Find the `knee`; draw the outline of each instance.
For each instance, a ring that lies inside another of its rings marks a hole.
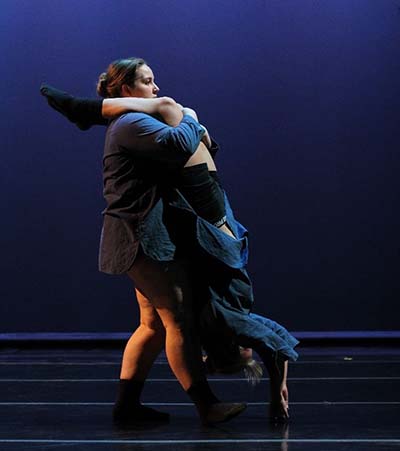
[[[170,308],[162,313],[160,316],[165,329],[176,329],[182,331],[187,325],[187,318],[185,317],[185,313],[183,309],[179,306],[175,306],[172,308]]]
[[[141,325],[140,323],[141,328],[145,331],[146,335],[150,336],[153,340],[158,340],[162,342],[166,341],[165,340],[165,329],[163,323],[159,320],[156,320],[152,321],[141,321]]]

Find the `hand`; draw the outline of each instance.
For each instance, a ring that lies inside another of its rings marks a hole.
[[[201,141],[203,142],[208,149],[210,149],[212,145],[211,139],[209,135],[208,130],[203,126],[205,130],[205,134],[203,136]]]
[[[196,112],[192,109],[188,107],[183,107],[182,110],[183,114],[189,115],[197,121],[198,121],[198,117]]]
[[[208,131],[204,125],[202,125],[205,130],[205,134],[203,136],[201,141],[203,142],[208,149],[212,146],[211,138],[210,137]],[[199,122],[197,114],[194,110],[188,107],[183,107],[182,110],[183,114],[185,114],[189,115],[197,121]]]

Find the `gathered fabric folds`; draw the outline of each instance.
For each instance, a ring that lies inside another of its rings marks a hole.
[[[147,219],[152,222],[145,230],[157,230],[160,235],[156,240],[150,235],[142,241],[143,249],[151,258],[164,259],[180,258],[187,263],[192,275],[196,304],[196,313],[199,319],[203,345],[215,346],[215,341],[221,340],[222,335],[226,339],[224,347],[233,341],[243,346],[251,347],[256,342],[261,342],[274,352],[282,354],[291,361],[297,360],[298,355],[294,348],[299,342],[283,326],[272,320],[252,312],[254,300],[252,285],[246,269],[248,258],[248,230],[236,220],[225,193],[227,224],[235,236],[235,239],[204,219],[198,216],[180,192],[174,189],[153,212],[153,216]],[[160,242],[161,237],[165,245],[154,247],[153,243]]]

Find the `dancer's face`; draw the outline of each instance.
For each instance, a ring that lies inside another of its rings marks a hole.
[[[154,75],[150,67],[146,65],[141,65],[136,71],[136,76],[135,81],[133,87],[124,85],[125,89],[125,94],[128,96],[144,98],[156,98],[159,91],[159,87],[155,83],[154,79]]]

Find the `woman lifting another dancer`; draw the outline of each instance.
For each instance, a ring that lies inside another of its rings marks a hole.
[[[98,92],[105,100],[78,99],[44,84],[40,92],[47,97],[49,104],[84,130],[95,124],[106,124],[108,119],[113,119],[107,131],[105,162],[105,193],[115,197],[115,188],[108,194],[110,183],[115,185],[115,169],[108,164],[116,154],[115,149],[110,151],[110,140],[116,129],[123,128],[128,132],[118,142],[119,148],[135,150],[135,171],[124,174],[124,182],[141,171],[143,182],[138,188],[155,187],[153,202],[148,202],[142,218],[146,225],[141,234],[139,259],[127,272],[135,283],[142,316],[142,307],[153,308],[152,298],[159,298],[153,291],[158,285],[153,267],[178,258],[186,262],[196,294],[194,302],[187,301],[182,313],[191,319],[195,312],[201,318],[199,332],[203,346],[207,353],[207,366],[211,371],[232,372],[244,367],[254,367],[250,351],[240,347],[252,348],[260,355],[270,375],[270,418],[274,421],[286,421],[288,417],[287,361],[298,358],[293,348],[299,343],[281,326],[273,321],[251,313],[253,298],[251,286],[245,267],[247,260],[247,231],[235,219],[219,180],[213,158],[218,147],[205,131],[202,135],[203,142],[188,156],[174,150],[178,142],[182,146],[182,136],[167,139],[155,136],[165,125],[154,118],[160,118],[176,130],[198,124],[196,113],[192,109],[183,108],[170,98],[157,98],[158,89],[151,68],[141,59],[129,58],[115,61],[100,78]],[[141,380],[145,379],[151,364],[160,349],[160,345],[154,347],[153,360],[145,366],[135,358],[136,341],[134,333],[125,350],[120,380],[131,380],[139,371]],[[120,268],[108,267],[115,254],[115,243],[107,244],[103,231],[99,268],[105,272],[120,273]],[[122,208],[117,223],[129,228],[129,219]],[[132,243],[126,240],[118,246],[124,248],[121,252],[131,256]],[[145,141],[150,138],[160,144],[164,151],[156,150]],[[130,67],[136,65],[134,72],[116,69]],[[242,405],[232,405],[233,412],[242,409]],[[185,320],[189,324],[193,324],[193,319]],[[106,208],[105,225],[108,218]]]

